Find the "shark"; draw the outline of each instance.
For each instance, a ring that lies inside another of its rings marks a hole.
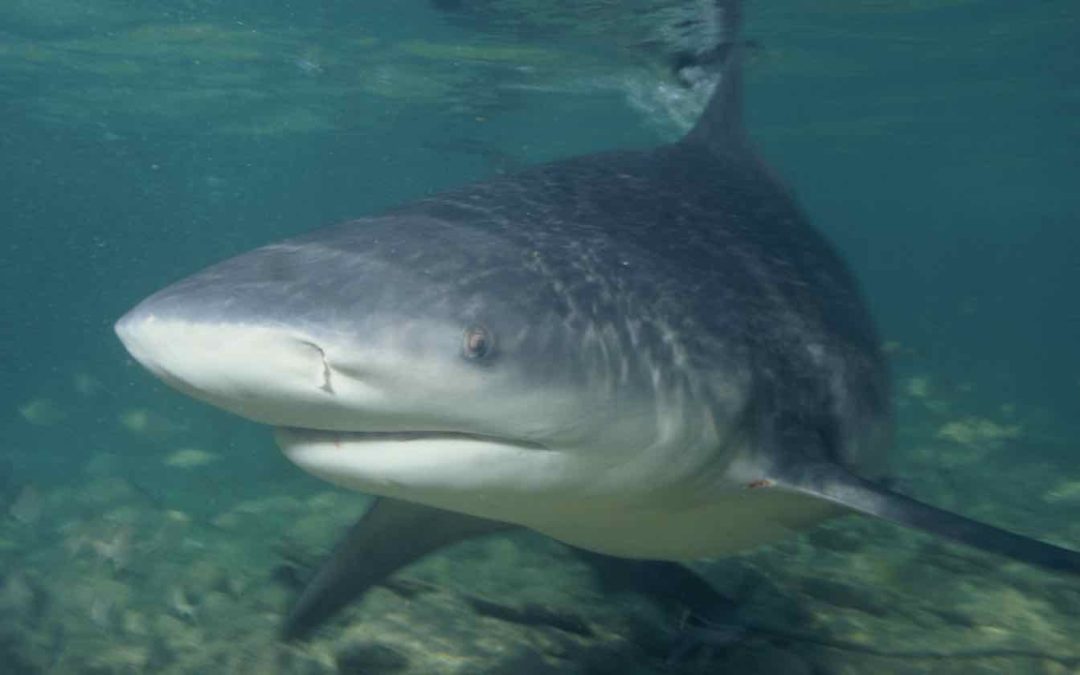
[[[304,637],[368,588],[424,555],[459,541],[516,527],[534,530],[612,564],[646,571],[635,576],[649,592],[703,605],[715,602],[706,584],[681,562],[733,554],[801,532],[843,513],[872,516],[1061,573],[1080,575],[1080,554],[919,502],[886,486],[893,429],[889,376],[875,325],[857,281],[835,248],[811,225],[791,190],[757,152],[743,124],[739,1],[716,0],[718,82],[699,120],[683,138],[657,147],[611,151],[565,159],[462,187],[242,253],[167,286],[136,305],[114,327],[131,358],[178,391],[273,429],[277,444],[291,461],[320,479],[378,497],[310,581],[284,622],[285,637]]]

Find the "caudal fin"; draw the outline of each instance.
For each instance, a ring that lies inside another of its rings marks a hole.
[[[858,477],[837,465],[820,462],[806,465],[775,479],[776,487],[814,496],[856,511],[959,542],[975,548],[1054,571],[1080,575],[1080,552],[1057,546],[970,519],[960,515],[931,506],[887,489],[870,481]]]

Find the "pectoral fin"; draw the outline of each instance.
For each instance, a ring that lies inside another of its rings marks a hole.
[[[284,639],[302,639],[374,585],[387,578],[399,569],[442,547],[470,538],[512,528],[509,524],[474,517],[392,499],[379,498],[350,529],[308,584],[286,618],[282,630]]]
[[[1080,575],[1080,552],[1057,546],[986,524],[926,504],[892,491],[849,472],[840,466],[823,462],[815,462],[784,470],[772,481],[776,487],[815,496],[859,512],[959,542],[975,548],[1054,571]]]

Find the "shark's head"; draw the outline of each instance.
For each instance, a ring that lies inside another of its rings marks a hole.
[[[688,383],[679,375],[677,339],[635,316],[629,298],[598,260],[563,241],[538,242],[421,213],[401,213],[347,223],[240,255],[179,282],[146,299],[117,322],[116,331],[133,357],[163,380],[190,395],[247,418],[277,428],[277,440],[290,459],[316,475],[348,487],[512,521],[526,521],[548,501],[565,503],[565,494],[657,491],[666,471],[681,476],[693,471],[694,449],[714,450],[707,410],[689,405]],[[668,449],[677,446],[688,464],[673,461]]]

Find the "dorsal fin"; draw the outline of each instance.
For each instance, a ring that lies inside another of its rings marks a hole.
[[[695,125],[683,140],[687,143],[705,145],[718,154],[728,154],[745,150],[749,144],[743,124],[742,111],[742,49],[739,36],[741,25],[741,0],[714,0],[720,40],[716,48],[720,65],[720,75],[706,107]]]
[[[1080,552],[1060,547],[967,518],[929,505],[897,493],[855,475],[838,465],[824,462],[809,462],[788,467],[773,479],[776,487],[814,496],[853,510],[965,544],[969,546],[1054,571],[1080,576]]]

